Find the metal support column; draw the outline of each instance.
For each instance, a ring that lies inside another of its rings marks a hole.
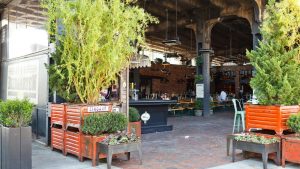
[[[202,75],[203,75],[204,92],[203,105],[203,115],[205,116],[209,116],[210,114],[210,55],[213,51],[209,49],[199,49],[199,53],[202,55],[203,59]]]

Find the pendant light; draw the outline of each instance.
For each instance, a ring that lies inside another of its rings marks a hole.
[[[169,25],[168,16],[168,9],[166,9],[166,15],[167,23],[166,36],[166,40],[162,42],[164,44],[170,46],[180,45],[181,43],[178,36],[177,25],[177,14],[178,12],[177,5],[178,7],[177,0],[176,1],[176,12],[175,25],[176,23],[175,27],[175,31],[176,35],[175,39],[168,39],[168,29]]]

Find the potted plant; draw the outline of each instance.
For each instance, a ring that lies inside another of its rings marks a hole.
[[[127,160],[130,160],[130,152],[134,151],[138,151],[139,155],[140,164],[142,164],[142,158],[141,141],[139,137],[132,133],[130,136],[126,135],[125,132],[119,132],[119,133],[111,135],[108,136],[105,140],[98,144],[97,154],[103,153],[107,155],[107,168],[110,169],[111,167],[112,158],[113,154],[127,153]],[[96,165],[98,165],[98,158],[96,161]]]
[[[232,156],[232,160],[234,163],[235,159],[235,153],[236,149],[237,149],[243,150],[243,154],[246,151],[263,154],[262,155],[263,163],[263,169],[267,169],[267,166],[268,154],[276,152],[277,157],[275,162],[279,165],[280,163],[281,152],[280,145],[280,139],[278,136],[274,136],[259,134],[247,133],[243,133],[241,134],[237,134],[235,135],[233,141]]]
[[[134,133],[137,137],[141,137],[141,121],[139,112],[136,108],[132,107],[129,107],[129,115],[128,132],[129,134]]]
[[[285,161],[288,161],[296,163],[300,163],[300,157],[299,153],[300,151],[300,113],[296,114],[291,115],[287,121],[287,124],[290,129],[296,133],[297,134],[291,134],[287,135],[282,138],[282,165],[285,166]]]
[[[124,113],[106,112],[108,113],[95,113],[88,116],[84,118],[84,121],[81,129],[83,133],[81,136],[81,158],[85,157],[88,158],[92,159],[93,163],[93,166],[95,166],[96,160],[97,158],[105,158],[106,156],[102,154],[98,157],[96,155],[96,146],[97,142],[100,142],[104,140],[109,134],[114,133],[125,130],[127,126],[127,119]]]
[[[299,111],[300,95],[300,65],[299,67],[300,44],[299,39],[300,35],[299,31],[300,7],[295,0],[285,0],[277,2],[274,0],[270,0],[266,9],[266,16],[261,28],[261,32],[263,40],[259,42],[259,45],[257,49],[247,53],[247,55],[250,59],[251,64],[255,67],[256,73],[255,77],[251,79],[250,85],[254,90],[260,105],[256,105],[250,104],[246,105],[246,130],[253,128],[259,128],[275,130],[277,134],[282,134],[283,131],[287,129],[286,121],[290,115]]]
[[[49,74],[50,88],[73,104],[68,103],[65,108],[65,153],[71,153],[76,155],[80,158],[81,151],[80,128],[84,117],[92,113],[112,110],[112,103],[99,103],[99,96],[101,90],[109,88],[114,82],[118,81],[120,72],[129,67],[130,60],[137,50],[137,46],[145,46],[145,31],[149,23],[157,22],[157,19],[146,13],[144,9],[135,6],[134,1],[110,0],[78,0],[74,1],[56,0],[43,0],[41,5],[45,8],[47,19],[47,29],[53,43],[55,43],[55,52],[51,54],[54,63],[47,66]],[[75,132],[67,131],[71,128],[77,128]]]
[[[202,116],[203,114],[203,104],[201,99],[197,99],[195,102],[195,116]]]
[[[9,100],[0,102],[0,112],[1,134],[1,142],[0,140],[1,146],[1,169],[32,169],[32,156],[31,158],[32,150],[32,131],[30,125],[32,118],[32,113],[34,105],[30,103],[28,99],[21,100],[15,99],[17,100]]]

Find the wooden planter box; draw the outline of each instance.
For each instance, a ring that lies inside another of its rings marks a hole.
[[[130,152],[134,151],[138,151],[139,155],[140,165],[142,164],[142,156],[141,143],[139,140],[138,142],[126,143],[127,144],[110,145],[103,143],[97,143],[97,154],[103,153],[107,155],[107,168],[110,169],[111,169],[111,165],[112,159],[113,154],[126,153],[127,153],[127,157],[129,161],[130,159]],[[95,165],[98,165],[99,161],[97,158],[96,161]]]
[[[80,161],[82,161],[81,152],[81,146],[80,148],[81,141],[80,132],[66,131],[65,132],[65,154],[66,156],[68,152],[69,153],[77,156]]]
[[[104,154],[100,154],[97,158],[96,153],[97,143],[102,141],[108,136],[106,135],[98,136],[94,136],[82,134],[81,137],[81,158],[82,156],[81,162],[83,159],[83,157],[88,158],[92,160],[93,166],[95,166],[96,160],[97,159],[102,158],[106,158],[106,155]]]
[[[0,168],[3,169],[31,169],[32,167],[32,136],[31,127],[12,128],[2,127],[1,128],[1,164]]]
[[[94,112],[111,112],[112,110],[112,103],[102,103],[99,105],[83,105],[85,104],[79,105],[81,104],[73,105],[67,105],[66,110],[66,128],[71,127],[80,129],[80,127],[82,124],[85,115],[86,117]]]
[[[65,155],[64,151],[65,153],[65,130],[62,128],[56,128],[52,127],[51,130],[51,147],[52,151],[55,147],[55,149],[63,150],[62,151]]]
[[[252,128],[260,128],[264,129],[273,130],[277,133],[275,134],[281,135],[283,131],[288,129],[288,127],[286,124],[287,120],[291,114],[294,114],[299,112],[299,106],[287,106],[273,105],[269,106],[259,105],[247,104],[245,108],[246,112],[246,130],[248,131]]]
[[[292,134],[293,135],[288,135],[283,137],[282,140],[282,166],[285,167],[285,161],[293,162],[296,163],[300,164],[300,137],[296,137],[296,135]]]
[[[128,134],[132,134],[130,133],[135,132],[136,136],[140,137],[141,139],[141,121],[137,121],[139,122],[129,122],[128,125]]]
[[[250,142],[240,141],[233,140],[232,157],[232,161],[235,162],[235,153],[236,149],[241,149],[239,150],[247,151],[251,152],[258,153],[262,154],[263,164],[263,168],[266,169],[267,169],[267,166],[268,154],[276,152],[277,156],[276,162],[278,166],[280,163],[281,151],[280,146],[280,142],[268,144],[262,144]]]
[[[63,127],[61,128],[65,128],[66,119],[65,115],[66,117],[66,104],[51,104],[51,126],[55,125],[53,124],[60,125]]]

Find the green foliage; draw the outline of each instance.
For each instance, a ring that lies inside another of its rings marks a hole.
[[[126,116],[122,113],[111,113],[107,112],[109,113],[95,113],[89,116],[84,118],[84,123],[82,127],[82,131],[86,134],[95,135],[99,135],[105,133],[115,133],[118,131],[122,131],[126,129],[127,125],[127,120]]]
[[[251,63],[256,69],[256,76],[252,78],[250,83],[260,103],[266,105],[276,104],[285,105],[296,105],[300,103],[300,68],[299,64],[300,50],[300,34],[299,30],[300,26],[300,5],[297,5],[297,0],[284,0],[277,3],[275,0],[270,0],[266,10],[266,17],[261,28],[261,32],[263,40],[259,42],[259,46],[257,49],[247,53],[247,55],[250,59]]]
[[[202,110],[203,108],[203,104],[202,99],[197,99],[195,102],[195,109],[198,110]]]
[[[21,100],[15,99],[17,100],[9,100],[1,102],[0,103],[0,122],[3,126],[8,127],[27,127],[31,122],[32,118],[33,104],[28,101],[30,100],[26,99]]]
[[[195,84],[201,83],[203,79],[203,76],[201,75],[195,75]]]
[[[241,141],[250,142],[262,144],[270,144],[280,142],[280,139],[277,137],[267,138],[263,136],[254,134],[242,134],[235,136],[234,140]]]
[[[94,104],[98,102],[99,95],[99,91],[110,86],[112,82],[116,80],[118,73],[129,65],[129,61],[131,57],[136,51],[136,47],[140,45],[145,45],[145,30],[150,22],[157,22],[157,20],[140,8],[134,5],[131,0],[124,1],[120,0],[78,0],[74,1],[56,0],[42,0],[42,6],[47,9],[48,23],[48,31],[51,37],[56,37],[57,41],[57,54],[59,54],[61,60],[49,69],[51,84],[55,83],[59,78],[66,83],[66,94],[69,98],[73,88],[82,102],[87,103]],[[59,29],[57,25],[58,23],[62,29]]]
[[[131,136],[126,135],[126,132],[120,132],[120,133],[109,135],[103,142],[109,145],[113,145],[122,144],[131,143],[140,141],[140,138],[135,135],[131,135]]]
[[[202,64],[203,64],[203,57],[202,56],[198,56],[197,58],[196,56],[196,65],[199,66]]]
[[[140,116],[139,112],[136,108],[132,107],[129,107],[129,121],[131,122],[135,122],[140,121]]]
[[[300,113],[296,114],[294,114],[290,115],[289,119],[287,120],[287,124],[291,130],[297,133],[300,133]]]
[[[56,46],[57,50],[52,54],[52,58],[55,64],[50,65],[46,65],[47,70],[48,68],[49,80],[49,85],[52,92],[56,91],[58,95],[70,103],[76,103],[80,102],[79,98],[76,92],[75,86],[73,85],[68,85],[69,78],[68,74],[68,70],[65,67],[61,66],[67,63],[61,59],[61,51],[63,51],[57,48],[62,48],[62,46]]]

